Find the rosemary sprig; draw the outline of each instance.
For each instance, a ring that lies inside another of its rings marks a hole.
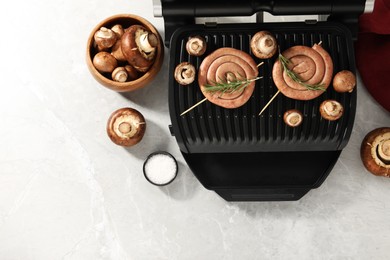
[[[257,78],[249,79],[244,79],[240,80],[228,81],[224,82],[224,81],[220,79],[220,82],[212,82],[213,85],[207,84],[204,86],[206,91],[209,92],[214,93],[221,92],[221,96],[224,94],[231,94],[238,91],[242,91],[251,83],[263,77],[255,77]]]
[[[297,74],[288,68],[288,64],[290,63],[290,60],[286,58],[280,53],[279,54],[279,60],[282,66],[288,77],[289,77],[294,81],[298,83],[303,86],[309,90],[320,90],[324,91],[326,90],[323,86],[323,84],[308,84],[301,79]]]

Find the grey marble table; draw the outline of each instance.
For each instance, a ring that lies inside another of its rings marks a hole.
[[[0,75],[2,93],[0,97],[0,259],[388,259],[390,252],[390,179],[373,176],[364,169],[359,156],[360,143],[366,133],[377,127],[390,125],[389,113],[382,109],[370,96],[359,79],[357,116],[350,141],[333,170],[322,186],[295,202],[229,203],[202,187],[185,164],[174,138],[170,136],[167,97],[167,58],[156,79],[147,87],[133,93],[122,95],[104,88],[92,78],[85,64],[85,52],[87,37],[94,26],[100,21],[114,14],[131,13],[146,17],[163,34],[163,19],[153,17],[151,1],[75,1],[26,1],[14,0],[0,10],[0,19],[2,23]],[[115,110],[126,105],[140,110],[146,116],[148,128],[141,145],[127,149],[116,146],[106,136],[105,127],[108,116]],[[178,159],[180,170],[178,177],[171,185],[161,188],[150,185],[142,176],[142,165],[147,155],[156,150],[168,150]]]

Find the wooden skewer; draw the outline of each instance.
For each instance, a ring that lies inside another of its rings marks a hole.
[[[187,113],[193,109],[197,106],[206,101],[207,99],[208,98],[204,98],[204,99],[200,101],[186,110],[179,115],[182,116]],[[263,65],[265,63],[263,62],[260,63],[256,66],[259,67]]]
[[[260,112],[259,115],[260,116],[271,103],[276,97],[280,92],[280,90],[278,90],[270,100],[263,108]]]
[[[189,108],[185,111],[180,114],[180,116],[182,116],[190,111],[194,108],[202,103],[208,99],[206,98],[204,98],[204,99],[200,101],[194,105]]]

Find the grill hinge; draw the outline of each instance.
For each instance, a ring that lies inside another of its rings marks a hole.
[[[217,22],[205,22],[205,27],[210,27],[208,28],[213,27],[217,27]]]
[[[305,24],[312,25],[317,24],[318,21],[315,19],[307,19],[309,20],[305,20]]]

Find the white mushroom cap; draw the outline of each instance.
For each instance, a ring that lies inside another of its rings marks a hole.
[[[361,145],[361,149],[360,153],[362,161],[367,170],[374,174],[374,175],[390,177],[390,127],[382,127],[373,130],[366,135],[363,140]]]
[[[303,116],[301,112],[299,110],[295,109],[291,109],[291,110],[286,111],[283,118],[286,124],[292,127],[295,127],[300,125],[303,121]]]
[[[112,47],[115,43],[117,39],[117,37],[114,31],[105,27],[101,27],[94,35],[94,39],[96,44],[101,48],[108,48]]]
[[[128,78],[128,74],[127,70],[123,67],[116,67],[112,73],[112,78],[114,81],[121,82],[126,82]]]
[[[146,128],[146,123],[144,118],[142,114],[138,111],[134,109],[130,108],[122,108],[113,112],[110,117],[107,123],[107,133],[110,138],[115,144],[125,146],[132,146],[140,142],[144,135]]]
[[[195,79],[196,72],[195,67],[191,64],[187,62],[181,62],[175,69],[174,76],[177,82],[182,85],[187,85],[192,83]]]
[[[331,121],[339,119],[342,115],[344,110],[342,105],[337,101],[335,100],[326,100],[322,102],[320,106],[320,112],[322,117],[328,120],[332,120]]]
[[[342,109],[342,107],[340,103],[333,101],[329,101],[325,103],[324,104],[324,111],[330,116],[334,117],[338,115]]]
[[[206,50],[206,42],[204,38],[200,36],[194,36],[189,38],[186,44],[186,49],[189,54],[195,56],[200,56],[204,54]]]
[[[155,51],[157,44],[157,36],[152,33],[145,32],[141,34],[139,40],[139,46],[142,51],[146,53],[150,53],[154,51]]]
[[[377,136],[374,140],[372,144],[373,149],[371,149],[371,153],[377,164],[379,165],[390,169],[390,165],[389,163],[385,164],[385,161],[389,162],[390,160],[390,132],[388,132],[381,135]]]
[[[276,53],[277,49],[277,43],[275,38],[272,34],[267,31],[260,31],[253,36],[251,40],[250,45],[252,52],[255,56],[261,59],[266,59],[271,57]]]

